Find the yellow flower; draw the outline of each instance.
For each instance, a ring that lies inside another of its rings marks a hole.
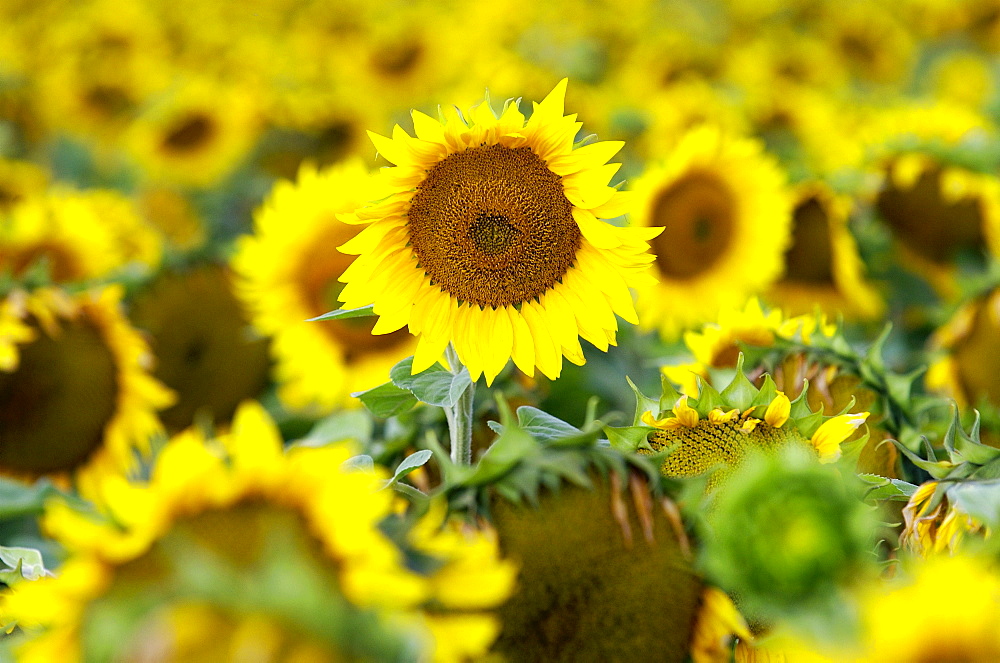
[[[638,199],[633,224],[639,227],[664,228],[652,241],[659,286],[639,293],[640,323],[647,328],[658,328],[666,337],[675,336],[683,328],[715,317],[721,309],[741,304],[746,298],[768,286],[781,274],[781,257],[789,241],[790,203],[783,174],[775,162],[764,154],[763,145],[753,140],[728,137],[707,126],[688,132],[665,162],[647,170],[634,186]]]
[[[154,375],[177,393],[176,403],[160,415],[169,432],[176,432],[192,424],[199,416],[223,426],[230,420],[240,402],[258,395],[268,382],[270,365],[267,342],[253,333],[247,315],[233,292],[230,271],[221,265],[204,264],[173,271],[164,271],[133,295],[129,304],[129,315],[135,326],[147,333],[157,359]]]
[[[739,637],[743,642],[753,640],[746,622],[726,593],[716,587],[707,587],[702,591],[701,606],[692,638],[690,655],[693,663],[725,663],[731,660],[731,644],[734,637]]]
[[[369,320],[306,322],[337,307],[341,284],[336,280],[350,263],[350,257],[329,250],[356,236],[359,227],[342,222],[338,215],[355,212],[361,205],[380,197],[373,177],[358,159],[318,172],[312,167],[303,167],[296,183],[280,182],[255,217],[255,235],[241,238],[232,265],[237,278],[235,291],[250,313],[251,322],[262,334],[272,338],[271,351],[277,363],[276,372],[281,400],[293,409],[326,413],[336,407],[358,401],[348,398],[350,393],[367,390],[386,381],[391,367],[413,352],[415,342],[404,330],[373,337]]]
[[[776,396],[768,406],[765,412],[764,419],[768,425],[779,429],[788,419],[790,414],[790,400],[783,392],[779,390]]]
[[[252,93],[240,88],[205,79],[194,79],[170,94],[160,97],[130,124],[125,141],[127,149],[150,180],[197,187],[210,187],[232,172],[253,146],[260,131],[259,109]]]
[[[28,294],[15,290],[0,305],[0,355],[3,359],[0,389],[0,473],[28,479],[44,475],[63,480],[72,475],[78,483],[87,481],[89,475],[111,470],[127,471],[136,467],[136,452],[149,454],[150,437],[162,430],[155,411],[171,404],[171,394],[147,372],[152,358],[144,339],[128,323],[119,308],[123,288],[115,286],[71,296],[53,288]]]
[[[9,210],[0,229],[0,262],[10,269],[15,277],[22,278],[32,270],[44,266],[51,281],[57,283],[79,282],[108,276],[131,263],[150,269],[158,264],[161,251],[160,239],[142,220],[133,202],[112,190],[95,189],[79,192],[58,188],[49,190],[46,195],[28,199]]]
[[[948,660],[991,661],[1000,659],[1000,578],[994,565],[982,559],[960,556],[936,556],[915,562],[905,576],[896,578],[866,592],[862,612],[864,626],[863,655],[853,660],[911,663]]]
[[[16,204],[26,199],[42,195],[48,186],[50,176],[46,170],[39,166],[29,162],[5,159],[0,159],[0,214],[7,212]]]
[[[602,221],[625,213],[628,199],[607,183],[619,166],[605,163],[621,148],[621,143],[601,142],[575,149],[572,142],[580,127],[575,115],[563,116],[565,79],[538,105],[526,123],[516,103],[509,103],[498,119],[486,102],[476,107],[467,123],[459,114],[442,123],[414,110],[415,139],[397,125],[391,139],[371,134],[377,150],[396,167],[384,169],[384,180],[392,192],[386,199],[358,211],[358,221],[369,225],[340,249],[359,256],[340,279],[346,284],[340,296],[347,309],[373,304],[379,319],[372,332],[381,335],[407,326],[419,339],[412,370],[419,372],[439,359],[450,341],[475,380],[483,373],[490,384],[510,359],[530,377],[536,366],[550,379],[560,375],[563,355],[578,365],[585,361],[579,336],[603,350],[616,342],[616,314],[633,323],[637,320],[628,288],[649,282],[646,268],[651,260],[646,243],[659,229],[628,230]]]
[[[792,226],[792,242],[785,254],[785,274],[773,287],[769,296],[791,315],[812,314],[818,305],[824,313],[833,316],[839,313],[856,318],[868,319],[879,316],[884,306],[874,288],[863,279],[864,268],[855,241],[847,226],[852,203],[846,196],[834,194],[825,184],[814,182],[797,187]]]
[[[910,550],[924,557],[934,554],[955,553],[969,534],[984,531],[983,525],[950,503],[946,495],[940,496],[936,503],[934,498],[938,497],[939,483],[935,481],[930,481],[921,485],[910,498],[903,510],[905,526],[900,536],[900,543]]]
[[[837,416],[827,420],[815,431],[810,440],[814,449],[818,452],[821,462],[833,462],[840,458],[841,454],[840,444],[854,433],[865,421],[869,417],[870,412],[852,413]]]
[[[959,308],[948,323],[935,332],[931,340],[932,349],[938,353],[938,357],[929,369],[926,379],[927,387],[934,391],[955,399],[962,406],[977,406],[982,400],[1000,408],[1000,380],[996,369],[1000,363],[1000,349],[995,341],[1000,325],[1000,288],[994,290],[965,304]]]
[[[136,609],[139,617],[156,619],[158,610],[187,612],[191,602],[214,609],[283,618],[280,604],[266,599],[271,592],[218,593],[211,584],[235,577],[242,588],[268,582],[266,569],[280,554],[284,594],[324,609],[339,606],[319,619],[349,619],[354,615],[378,615],[382,628],[425,643],[431,651],[438,618],[465,617],[471,627],[435,652],[434,660],[457,660],[446,653],[482,655],[497,632],[495,623],[483,612],[504,599],[511,590],[516,569],[498,559],[495,541],[490,534],[442,525],[440,519],[421,523],[405,544],[416,554],[435,561],[430,571],[411,570],[404,550],[379,527],[393,511],[393,491],[380,490],[385,473],[351,472],[342,467],[351,454],[348,444],[283,450],[279,432],[262,407],[250,401],[239,408],[230,433],[208,440],[192,429],[174,438],[161,450],[148,480],[130,481],[112,474],[88,486],[86,495],[93,499],[98,512],[81,512],[62,502],[51,503],[44,518],[45,529],[70,552],[58,576],[24,584],[4,596],[1,612],[6,620],[15,620],[30,633],[19,652],[20,660],[38,661],[58,650],[61,661],[83,660],[85,652],[104,651],[118,656],[130,642],[110,642],[91,626],[104,609]],[[333,629],[316,628],[316,619],[298,619],[296,624],[309,638],[291,636],[299,646],[317,640],[354,647]],[[177,570],[190,566],[200,569],[194,580]],[[173,631],[174,644],[185,642],[184,631]],[[144,596],[141,607],[131,603],[130,597]],[[130,645],[145,647],[141,636]],[[208,648],[212,642],[198,638]]]

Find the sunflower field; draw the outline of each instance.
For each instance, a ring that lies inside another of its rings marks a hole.
[[[1000,661],[1000,458],[1000,0],[495,0],[0,0],[0,663],[539,663],[571,662],[756,663]]]

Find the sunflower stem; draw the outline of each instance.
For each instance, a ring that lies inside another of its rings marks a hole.
[[[475,384],[473,383],[462,393],[453,407],[444,407],[449,427],[452,461],[458,465],[472,465],[472,426]],[[446,349],[446,356],[451,372],[456,375],[462,371],[464,366],[450,343]]]

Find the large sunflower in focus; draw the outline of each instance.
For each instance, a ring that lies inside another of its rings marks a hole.
[[[659,286],[639,296],[638,305],[644,326],[659,329],[667,336],[673,336],[685,327],[714,318],[720,309],[740,305],[746,297],[768,286],[781,274],[783,253],[789,242],[791,201],[783,174],[775,162],[764,154],[761,144],[752,140],[729,138],[708,125],[687,133],[664,164],[651,168],[633,186],[639,199],[633,220],[636,225],[665,229],[652,240]]]
[[[372,333],[385,334],[406,326],[419,340],[412,369],[417,373],[437,361],[450,342],[475,380],[483,373],[490,384],[510,359],[525,373],[533,376],[535,367],[552,379],[560,374],[563,355],[576,364],[585,362],[579,336],[603,350],[616,341],[617,314],[629,322],[637,322],[629,287],[649,283],[647,241],[661,232],[658,228],[622,229],[601,221],[623,215],[627,199],[608,183],[619,165],[606,163],[623,145],[619,142],[600,142],[574,149],[574,139],[581,126],[575,115],[563,116],[565,79],[535,108],[527,122],[516,103],[508,103],[498,119],[487,102],[474,108],[468,121],[459,114],[442,123],[414,110],[415,139],[397,125],[391,139],[371,134],[378,151],[396,166],[382,171],[392,194],[357,213],[358,222],[370,225],[340,249],[359,256],[340,278],[346,283],[340,297],[347,309],[373,304],[379,319]]]
[[[403,330],[373,337],[369,320],[362,319],[335,320],[318,323],[306,321],[337,307],[337,297],[342,286],[337,279],[351,261],[348,255],[330,253],[329,247],[342,244],[357,234],[358,227],[343,223],[337,215],[353,212],[368,201],[379,198],[375,180],[359,159],[320,172],[308,167],[301,169],[297,183],[280,182],[256,216],[255,235],[242,239],[232,265],[239,278],[235,291],[251,314],[252,323],[261,333],[271,337],[281,400],[291,407],[327,411],[342,404],[349,393],[369,389],[385,381],[393,365],[413,352],[412,338]]]

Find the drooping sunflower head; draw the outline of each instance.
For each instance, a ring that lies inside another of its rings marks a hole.
[[[640,453],[668,452],[661,464],[661,472],[667,477],[693,477],[709,475],[708,488],[712,489],[725,482],[750,454],[757,452],[773,453],[786,447],[795,446],[810,450],[823,462],[833,462],[841,457],[840,444],[866,421],[868,412],[825,417],[822,412],[811,410],[804,390],[794,401],[778,390],[770,376],[765,376],[762,388],[755,387],[743,373],[741,356],[733,381],[720,392],[706,382],[700,381],[701,390],[697,399],[678,395],[666,381],[659,412],[648,411],[641,413],[641,422],[649,427],[646,445],[639,445]]]
[[[343,465],[352,452],[347,444],[284,451],[278,430],[260,405],[249,402],[240,408],[230,433],[209,439],[192,429],[170,440],[157,458],[148,480],[128,481],[111,475],[88,487],[95,506],[83,512],[61,501],[48,505],[43,526],[69,553],[57,576],[26,584],[3,596],[0,612],[6,620],[15,619],[27,634],[19,653],[24,661],[119,660],[137,652],[151,652],[148,636],[164,626],[162,660],[181,660],[191,638],[211,652],[219,643],[195,625],[185,626],[170,616],[202,614],[221,626],[216,638],[226,638],[238,616],[258,616],[265,630],[243,636],[253,640],[283,623],[275,637],[289,646],[340,654],[323,660],[396,660],[434,652],[434,660],[457,661],[484,653],[498,630],[494,619],[483,613],[508,595],[516,569],[500,559],[490,532],[472,531],[441,522],[442,509],[433,511],[415,527],[390,536],[380,526],[394,514],[392,492],[383,490],[385,473],[348,471]]]
[[[371,334],[372,324],[368,318],[314,322],[306,321],[338,307],[337,298],[343,286],[337,279],[351,262],[350,256],[330,251],[330,247],[344,244],[358,233],[359,227],[342,222],[338,215],[353,213],[366,202],[380,197],[375,178],[359,159],[317,172],[314,168],[303,166],[295,183],[280,182],[256,216],[255,235],[242,239],[232,265],[238,279],[236,292],[250,313],[253,325],[263,334],[272,338],[271,350],[277,362],[276,373],[279,383],[279,396],[289,407],[326,412],[347,402],[350,393],[366,390],[384,382],[392,366],[413,352],[413,338],[403,330],[376,336]]]
[[[129,324],[119,309],[122,292],[117,286],[71,296],[60,290],[43,290],[28,294],[16,290],[0,303],[0,453],[0,473],[23,478],[46,476],[62,478],[106,470],[129,471],[135,467],[138,453],[148,452],[150,437],[161,430],[155,412],[171,403],[171,394],[148,373],[151,356],[145,342]]]
[[[956,400],[960,405],[985,406],[1000,409],[1000,381],[997,370],[1000,365],[1000,352],[995,341],[1000,328],[1000,289],[995,289],[959,307],[950,321],[935,333],[931,340],[932,348],[940,354],[928,371],[926,381],[929,388]]]
[[[873,287],[864,280],[862,263],[855,240],[848,228],[848,219],[851,209],[850,200],[845,196],[836,194],[822,183],[817,182],[798,186],[792,216],[792,241],[785,254],[785,273],[771,291],[771,297],[792,315],[812,313],[817,305],[828,315],[835,315],[839,312],[853,317],[872,318],[882,311],[882,302]]]
[[[467,121],[460,113],[440,122],[414,110],[415,138],[397,126],[391,139],[371,134],[378,151],[396,166],[383,171],[389,196],[357,212],[357,221],[368,226],[340,250],[359,256],[340,278],[346,284],[339,297],[349,309],[373,304],[379,319],[372,332],[381,335],[407,326],[419,339],[412,368],[416,373],[436,362],[450,342],[475,379],[484,374],[491,383],[510,359],[525,373],[533,376],[535,367],[552,379],[559,375],[563,355],[578,365],[584,362],[579,336],[605,351],[616,339],[617,315],[636,323],[629,287],[647,283],[647,243],[660,229],[622,229],[605,222],[626,212],[626,197],[608,183],[619,166],[606,163],[620,148],[622,143],[600,142],[577,148],[573,144],[580,127],[575,115],[563,116],[565,79],[540,103],[536,103],[527,122],[515,101],[507,103],[498,118],[487,102],[475,107]]]
[[[781,256],[789,241],[791,199],[785,188],[785,178],[774,160],[764,154],[762,144],[748,139],[733,139],[708,126],[689,131],[666,161],[649,169],[634,185],[638,199],[634,225],[664,230],[652,239],[652,250],[656,253],[655,272],[660,284],[641,293],[638,302],[642,325],[675,337],[683,328],[715,317],[720,309],[745,301],[746,296],[762,290],[781,275]]]

